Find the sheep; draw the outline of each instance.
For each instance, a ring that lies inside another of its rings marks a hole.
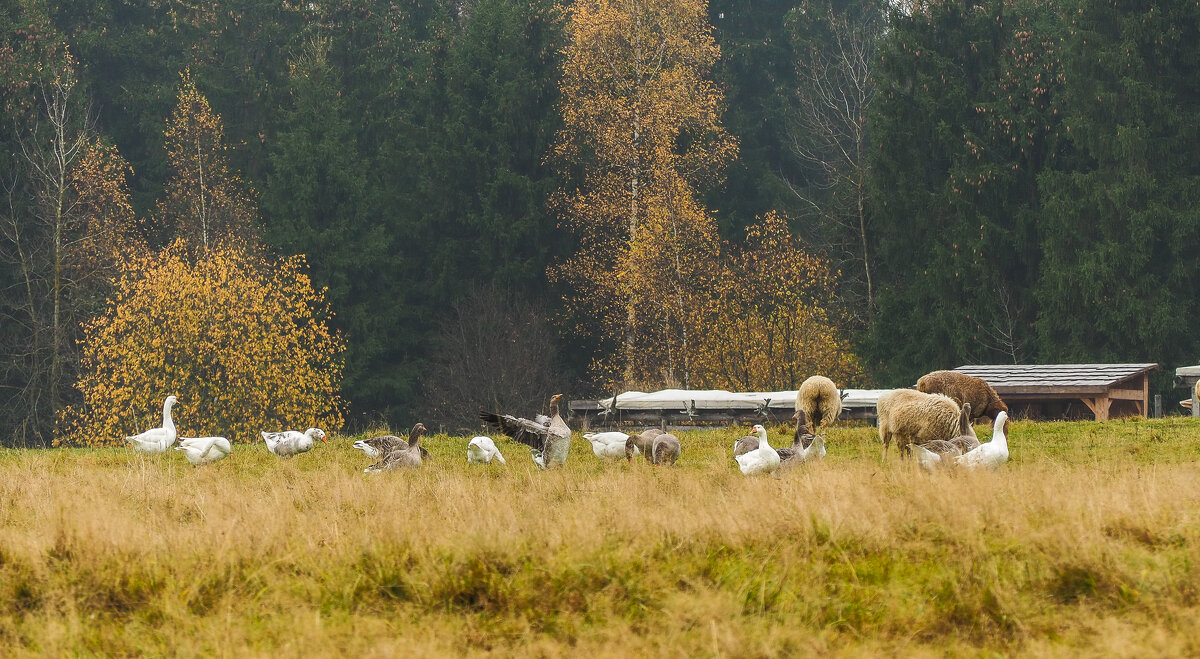
[[[917,390],[926,393],[940,393],[952,398],[960,405],[970,403],[973,410],[973,420],[983,417],[993,418],[1001,411],[1009,412],[1008,407],[999,397],[993,388],[983,379],[955,371],[941,370],[926,374],[919,379],[916,386]]]
[[[808,378],[801,384],[796,396],[795,410],[804,412],[811,424],[812,432],[819,435],[822,431],[822,426],[831,423],[836,420],[841,411],[841,402],[842,398],[832,380],[826,377],[814,375]]]
[[[897,389],[882,394],[877,401],[877,416],[879,436],[884,446],[883,457],[885,461],[889,446],[893,438],[902,454],[907,453],[909,443],[923,444],[936,440],[949,440],[959,435],[961,409],[954,400],[942,394],[928,394],[910,389]]]

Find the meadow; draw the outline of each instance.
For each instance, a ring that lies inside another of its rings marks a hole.
[[[0,645],[7,655],[272,656],[621,655],[767,657],[812,653],[845,656],[1200,656],[1200,420],[1173,418],[1105,422],[1014,422],[1010,429],[1011,462],[994,472],[927,474],[893,455],[880,464],[880,444],[869,426],[831,428],[826,461],[794,468],[778,478],[745,478],[735,468],[730,444],[748,428],[683,432],[683,457],[674,469],[598,460],[577,432],[565,469],[539,473],[523,447],[498,439],[509,465],[467,465],[464,438],[435,435],[423,441],[434,459],[421,470],[364,475],[367,460],[341,435],[288,462],[255,445],[238,445],[225,461],[193,469],[180,453],[144,458],[124,449],[7,450],[0,452]],[[772,443],[783,443],[786,429],[772,429]]]

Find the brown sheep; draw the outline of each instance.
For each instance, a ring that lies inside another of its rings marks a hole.
[[[795,410],[804,412],[811,425],[812,432],[819,435],[822,431],[823,427],[836,420],[841,411],[841,397],[833,381],[826,377],[814,375],[808,378],[800,385],[795,404]]]
[[[972,420],[984,417],[994,418],[1000,411],[1009,412],[1008,408],[991,386],[984,379],[955,371],[941,370],[926,374],[919,379],[916,386],[917,390],[926,393],[940,393],[952,398],[960,405],[970,402],[973,412]]]
[[[883,457],[885,461],[890,442],[895,439],[898,449],[904,454],[908,452],[908,445],[912,443],[923,444],[936,440],[949,440],[959,435],[960,419],[960,408],[954,400],[941,394],[928,394],[910,389],[897,389],[882,394],[877,401],[878,432],[884,446]]]

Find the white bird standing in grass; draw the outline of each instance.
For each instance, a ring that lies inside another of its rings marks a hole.
[[[202,437],[200,438],[180,438],[180,445],[174,450],[184,451],[187,459],[192,465],[196,466],[217,461],[227,457],[231,451],[231,444],[226,437]]]
[[[596,433],[586,433],[582,436],[591,443],[595,455],[603,459],[613,459],[626,457],[626,445],[630,437],[627,433],[616,431]],[[633,456],[641,456],[641,450],[634,446],[633,451]]]
[[[995,417],[992,439],[954,459],[957,464],[971,468],[983,467],[994,468],[1007,461],[1009,457],[1009,452],[1006,433],[1008,424],[1008,413],[1000,410]]]
[[[757,434],[759,442],[756,449],[734,456],[742,473],[748,476],[760,474],[774,474],[780,467],[781,462],[778,452],[769,445],[766,428],[761,425],[755,425],[752,430]]]
[[[489,464],[494,460],[500,464],[506,464],[505,460],[491,438],[486,436],[476,436],[470,440],[467,449],[467,457],[469,463],[478,464]]]
[[[136,452],[147,454],[160,454],[166,452],[176,440],[177,432],[171,414],[172,409],[177,400],[173,394],[165,399],[163,407],[163,425],[159,428],[154,428],[134,436],[125,437],[126,441],[130,442]]]
[[[961,450],[956,446],[947,440],[936,440],[923,444],[910,444],[913,456],[921,468],[931,472],[942,466],[950,466],[949,459],[958,457],[962,455]]]
[[[318,428],[310,428],[303,433],[293,430],[278,432],[260,432],[270,452],[282,458],[289,458],[296,454],[306,452],[312,449],[314,445],[314,438],[320,439],[323,443],[327,443],[325,437],[325,432]]]

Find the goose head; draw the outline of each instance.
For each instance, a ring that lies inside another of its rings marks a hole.
[[[996,416],[993,427],[993,436],[1000,435],[998,436],[1006,437],[1008,430],[1009,419],[1008,418],[1008,413],[1004,411],[999,411]]]
[[[176,395],[168,395],[164,402],[164,407],[168,409],[172,408],[178,401]]]
[[[305,433],[305,434],[315,438],[327,444],[326,435],[324,431],[318,428],[309,428]]]
[[[760,424],[755,424],[752,429],[752,432],[758,436],[760,442],[759,447],[760,449],[765,446],[769,446],[767,436],[767,432],[764,426]]]
[[[631,462],[635,454],[636,447],[635,436],[631,436],[626,440],[625,447],[625,454],[627,461]]]

